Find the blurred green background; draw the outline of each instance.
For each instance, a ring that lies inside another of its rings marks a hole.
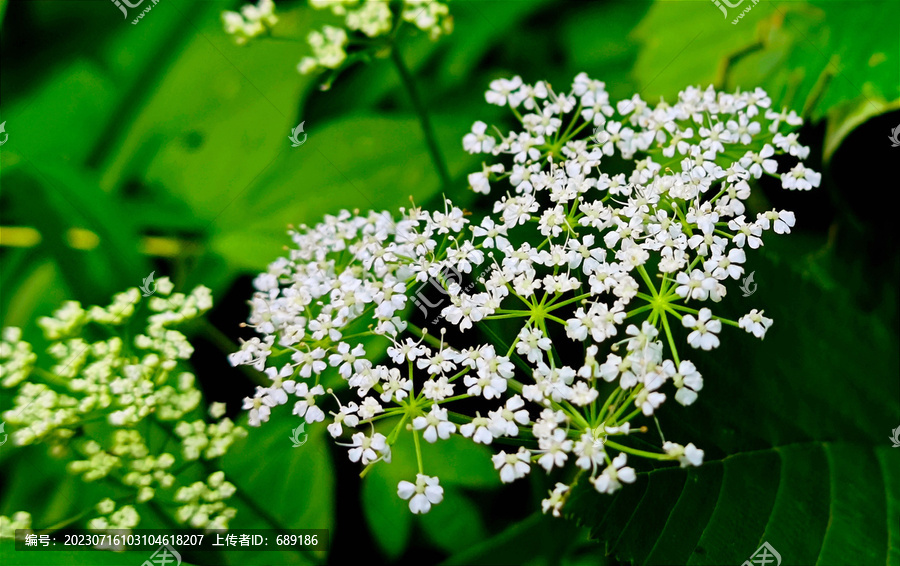
[[[887,138],[900,121],[900,2],[760,2],[735,25],[710,1],[450,1],[455,31],[433,43],[422,34],[405,38],[400,47],[426,101],[454,184],[442,189],[408,98],[388,58],[351,68],[327,91],[296,71],[308,31],[339,20],[300,1],[278,3],[277,37],[239,48],[222,30],[220,12],[241,6],[229,1],[162,0],[135,26],[110,1],[0,1],[0,116],[10,137],[0,151],[0,299],[3,326],[22,326],[27,340],[38,336],[35,321],[66,299],[105,305],[113,293],[139,284],[150,271],[170,276],[180,291],[202,284],[212,288],[215,304],[209,323],[189,329],[197,349],[192,362],[208,400],[228,402],[230,416],[239,417],[240,399],[254,390],[250,378],[225,362],[232,343],[252,335],[238,325],[247,317],[252,276],[282,253],[288,224],[312,223],[341,209],[394,209],[410,201],[434,207],[443,193],[471,209],[486,206],[466,186],[465,175],[482,167],[462,150],[461,139],[476,119],[499,124],[510,117],[483,100],[489,80],[516,75],[565,89],[579,71],[605,82],[613,98],[670,99],[687,85],[769,90],[775,108],[793,107],[807,119],[800,140],[813,147],[808,164],[824,172],[822,188],[798,195],[765,184],[755,208],[787,208],[797,213],[796,231],[766,247],[755,265],[760,292],[753,300],[777,321],[764,344],[749,341],[711,355],[703,375],[715,376],[696,407],[664,416],[665,425],[707,450],[708,465],[691,474],[679,470],[658,474],[614,499],[584,496],[575,521],[548,520],[535,513],[549,483],[539,476],[502,489],[485,453],[466,443],[450,443],[432,457],[446,500],[425,517],[413,517],[396,495],[396,482],[412,473],[398,464],[359,480],[358,471],[316,426],[303,449],[286,450],[293,422],[283,418],[253,430],[222,464],[248,498],[266,502],[273,518],[288,528],[331,528],[331,555],[278,557],[291,564],[362,559],[382,563],[516,564],[739,563],[763,540],[770,540],[789,564],[900,564],[900,450],[891,451],[888,435],[900,422],[898,351],[898,249],[894,211],[899,151]],[[38,446],[19,450],[8,444],[0,450],[0,515],[28,509],[37,528],[73,516],[96,500],[97,486],[86,489]],[[231,526],[257,528],[261,519],[244,506]],[[270,555],[228,557],[228,564],[272,564]],[[286,137],[303,120],[308,140],[294,149]]]

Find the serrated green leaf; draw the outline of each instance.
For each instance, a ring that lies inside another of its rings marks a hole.
[[[699,470],[664,467],[640,474],[639,481],[611,497],[600,495],[585,481],[574,489],[567,510],[580,519],[617,559],[636,564],[713,564],[742,563],[765,541],[778,550],[788,564],[883,564],[898,553],[897,482],[887,479],[900,473],[900,451],[891,452],[886,437],[900,411],[896,335],[873,316],[861,314],[844,289],[825,290],[795,272],[761,257],[748,263],[748,270],[755,270],[758,289],[750,298],[722,302],[716,313],[734,319],[751,306],[762,309],[776,321],[761,343],[737,329],[723,331],[722,347],[706,355],[689,352],[706,380],[699,399],[688,409],[671,404],[659,417],[666,439],[684,443],[693,442],[706,451],[707,461]]]

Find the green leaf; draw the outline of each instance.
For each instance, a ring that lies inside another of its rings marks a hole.
[[[448,552],[454,552],[461,548],[467,548],[481,542],[487,529],[478,506],[462,493],[448,485],[444,487],[444,501],[440,504],[435,506],[426,514],[421,517],[421,524],[428,537],[440,548]]]
[[[220,14],[226,5],[196,1],[192,8],[201,11],[201,20],[192,30],[187,41],[148,96],[142,98],[125,135],[110,149],[102,183],[104,188],[117,189],[130,177],[138,177],[152,191],[163,191],[186,203],[206,227],[265,170],[285,148],[291,149],[287,137],[302,118],[297,117],[299,94],[312,80],[296,72],[301,43],[260,39],[240,47],[223,31]],[[310,8],[279,9],[278,36],[302,36],[301,26]],[[319,126],[316,121],[307,119],[306,129],[312,138]],[[175,5],[172,10],[190,11]],[[154,10],[145,20],[156,15]]]
[[[633,74],[643,87],[641,93],[646,100],[660,95],[671,96],[688,84],[706,86],[712,83],[724,89],[764,87],[773,98],[773,106],[793,108],[814,120],[819,120],[838,106],[850,105],[858,109],[853,119],[858,122],[860,112],[870,116],[884,111],[900,98],[900,57],[896,45],[896,22],[900,16],[900,4],[889,2],[867,4],[863,10],[857,2],[831,1],[827,2],[756,3],[747,2],[729,11],[726,20],[714,4],[706,2],[656,2],[633,35],[643,43]],[[732,20],[743,10],[747,14],[734,25]]]
[[[127,218],[118,212],[115,199],[98,188],[95,179],[82,171],[62,162],[43,161],[39,163],[26,159],[11,172],[3,174],[4,182],[10,184],[16,221],[35,226],[42,235],[43,244],[54,256],[62,274],[71,289],[82,291],[78,299],[99,303],[109,300],[112,294],[130,286],[136,286],[150,271],[144,258],[137,254],[138,242],[136,231]],[[94,248],[89,250],[73,250],[67,237],[69,228],[82,228],[93,232],[100,240]]]
[[[415,469],[411,477],[401,469],[400,462],[395,460],[392,464],[378,463],[362,482],[361,494],[364,514],[377,544],[389,560],[394,560],[402,554],[409,542],[412,531],[413,515],[409,509],[408,502],[401,499],[397,494],[397,485],[402,480],[415,481]]]
[[[838,104],[829,110],[827,126],[823,146],[823,158],[827,163],[849,134],[857,127],[874,117],[900,108],[900,99],[889,102],[874,94],[870,93],[862,99],[857,99]]]
[[[238,514],[231,524],[233,528],[284,529],[327,529],[333,533],[334,521],[334,493],[335,485],[333,464],[326,443],[330,442],[321,423],[306,427],[308,441],[295,449],[290,439],[291,433],[303,420],[290,416],[288,406],[283,406],[281,411],[275,410],[271,420],[258,428],[248,427],[249,435],[234,444],[222,461],[222,469],[229,480],[237,486],[241,500],[236,503]],[[228,554],[229,562],[235,564],[311,564],[325,559],[325,554],[313,552],[241,552]]]
[[[544,515],[538,512],[526,519],[514,524],[495,536],[461,550],[446,560],[443,564],[466,566],[474,564],[485,565],[505,565],[514,564],[538,566],[545,565],[572,564],[578,541],[583,533],[572,522]],[[596,553],[592,553],[588,564],[600,564]]]
[[[670,402],[659,417],[666,439],[686,444],[691,441],[706,451],[706,462],[699,470],[667,466],[639,474],[639,480],[611,497],[600,495],[586,481],[575,487],[566,510],[584,523],[616,559],[637,564],[736,564],[748,559],[765,540],[790,564],[895,563],[900,547],[896,477],[900,476],[900,451],[891,450],[887,437],[900,411],[900,391],[896,332],[885,327],[875,315],[863,315],[842,288],[827,290],[764,257],[750,261],[747,270],[755,270],[758,289],[750,298],[723,301],[715,313],[734,319],[751,307],[761,308],[776,321],[760,343],[739,329],[724,327],[721,348],[707,354],[687,350],[706,380],[698,401],[686,409]],[[683,343],[684,335],[676,332],[676,341]]]
[[[291,148],[286,139],[280,156],[259,179],[235,196],[235,200],[216,220],[217,231],[211,243],[212,248],[238,267],[257,270],[265,267],[288,241],[286,225],[320,222],[324,214],[336,214],[340,209],[391,210],[410,205],[410,195],[419,204],[439,190],[438,181],[424,147],[418,124],[414,119],[367,116],[344,117],[317,129],[308,126],[309,140],[299,148]]]
[[[638,47],[629,35],[650,7],[651,2],[633,0],[629,2],[602,2],[581,4],[564,19],[561,37],[572,68],[585,72],[594,79],[604,81],[611,97],[628,98],[635,91],[631,72],[639,53]],[[585,30],[599,29],[603,27],[605,33],[585,33]],[[567,79],[569,84],[574,76]]]
[[[418,472],[414,441],[411,433],[403,430],[392,447],[391,463],[380,462],[374,465],[363,480],[362,497],[364,512],[375,539],[389,558],[393,559],[399,556],[405,549],[412,531],[412,515],[407,501],[401,500],[397,494],[397,487],[400,481],[409,481],[414,483]],[[444,500],[430,511],[429,515],[442,506],[448,506],[452,511],[458,504],[464,513],[466,503],[464,499],[460,502],[455,500],[463,497],[456,488],[484,489],[500,486],[499,475],[495,472],[491,463],[489,449],[459,435],[452,435],[448,439],[429,444],[420,438],[424,471],[426,475],[438,477],[445,490]],[[387,436],[397,419],[391,419],[387,424],[392,427],[380,431]]]

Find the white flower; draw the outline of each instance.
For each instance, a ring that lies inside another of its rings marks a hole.
[[[399,482],[398,487],[398,496],[402,499],[409,500],[409,508],[414,514],[426,513],[430,510],[432,505],[439,504],[443,499],[443,489],[439,484],[439,479],[436,477],[431,477],[421,474],[417,474],[415,485],[405,480]]]
[[[412,425],[415,430],[420,430],[425,429],[423,435],[424,439],[430,443],[435,443],[438,438],[445,439],[449,438],[450,434],[456,432],[456,425],[448,421],[448,411],[436,405],[432,405],[431,411],[423,416],[419,416],[413,419]]]
[[[629,483],[633,483],[636,479],[636,475],[634,469],[625,465],[627,458],[625,453],[621,453],[613,459],[610,465],[606,467],[602,473],[591,480],[596,490],[601,493],[613,493],[622,487],[622,482]]]
[[[565,501],[565,495],[569,490],[569,486],[560,482],[557,482],[549,498],[542,500],[542,511],[545,515],[549,511],[551,511],[554,517],[560,517],[561,509]]]
[[[701,390],[703,386],[703,380],[701,375],[696,369],[695,365],[688,360],[682,360],[676,370],[674,363],[667,359],[663,364],[663,370],[669,378],[671,378],[677,389],[675,399],[681,404],[686,406],[692,404],[697,398],[697,392]]]
[[[366,465],[382,456],[389,462],[390,448],[386,443],[386,437],[379,433],[375,433],[371,438],[360,431],[351,437],[351,448],[349,451],[349,459],[353,462],[360,462],[364,465]]]
[[[749,313],[743,316],[739,320],[739,327],[759,338],[764,338],[766,332],[773,323],[773,319],[763,316],[763,312],[753,308]]]
[[[573,445],[573,440],[567,439],[565,430],[560,428],[556,428],[551,436],[547,437],[543,437],[539,439],[539,448],[543,453],[538,460],[538,464],[548,472],[554,467],[563,467],[568,457],[567,452],[571,452]]]
[[[505,106],[508,100],[511,107],[517,107],[520,101],[510,95],[522,86],[522,80],[520,76],[516,76],[511,79],[499,79],[495,80],[490,83],[490,90],[485,94],[486,102],[500,106]]]
[[[460,433],[467,438],[471,438],[477,443],[488,445],[493,441],[494,437],[489,427],[490,420],[479,415],[474,418],[472,422],[464,424],[460,426]]]
[[[711,320],[712,314],[709,308],[704,308],[699,311],[698,318],[691,315],[685,315],[682,320],[683,325],[687,328],[692,328],[695,330],[688,335],[688,342],[692,347],[707,350],[718,347],[720,339],[715,335],[721,331],[722,325],[720,321],[716,320]]]
[[[785,189],[810,190],[814,187],[819,187],[821,180],[821,174],[805,167],[802,163],[799,163],[787,173],[782,176],[782,185]]]
[[[519,341],[516,347],[516,351],[521,355],[525,355],[530,362],[534,363],[539,361],[544,358],[542,351],[546,351],[550,350],[552,344],[550,339],[544,335],[540,329],[534,328],[523,328],[519,334]]]
[[[504,450],[492,456],[492,461],[496,470],[500,470],[500,478],[503,483],[509,483],[525,476],[530,472],[530,452],[523,447],[519,447],[518,452],[511,454],[507,454]]]
[[[293,414],[303,417],[307,423],[320,422],[324,420],[325,414],[316,404],[316,397],[326,393],[322,385],[317,385],[310,389],[307,383],[302,383],[296,386],[295,394],[302,399],[296,402],[293,410]]]
[[[692,442],[686,446],[682,446],[678,444],[666,441],[663,446],[663,450],[671,457],[678,459],[682,468],[690,466],[699,467],[702,463],[704,455],[704,451],[697,448]]]
[[[466,151],[470,153],[487,153],[491,151],[496,144],[496,140],[491,136],[485,133],[487,129],[487,125],[481,121],[476,121],[472,127],[471,133],[467,134],[463,137],[463,146]]]
[[[518,436],[519,430],[517,424],[521,425],[525,425],[529,423],[529,414],[527,410],[523,408],[525,404],[521,396],[515,395],[506,401],[505,407],[489,412],[490,421],[488,427],[495,437],[504,436],[509,436],[513,437]]]
[[[349,379],[353,371],[361,371],[364,365],[359,359],[365,356],[365,351],[362,344],[358,344],[351,350],[350,343],[342,342],[338,344],[337,353],[329,355],[329,364],[333,367],[338,367],[339,374],[346,379]]]
[[[357,414],[358,406],[355,402],[350,402],[345,406],[341,405],[338,413],[331,413],[334,417],[334,421],[326,427],[329,433],[335,439],[343,433],[342,424],[345,424],[350,427],[356,427],[359,422],[359,418]]]
[[[786,188],[807,190],[821,183],[819,175],[801,162],[787,172],[779,171],[780,155],[803,159],[808,152],[794,130],[799,121],[794,113],[770,111],[771,101],[763,90],[720,92],[713,88],[687,87],[674,103],[645,101],[638,94],[612,102],[602,83],[580,73],[567,91],[542,82],[525,85],[520,77],[494,80],[485,96],[488,103],[510,107],[518,125],[505,132],[477,120],[462,141],[464,151],[483,156],[481,165],[466,173],[475,192],[501,194],[485,212],[468,211],[446,199],[442,209],[429,211],[414,205],[396,212],[339,212],[314,225],[289,230],[293,246],[255,278],[248,322],[261,338],[244,344],[231,361],[265,369],[270,356],[284,368],[283,354],[291,354],[288,368],[267,370],[273,383],[244,402],[254,426],[266,421],[292,390],[300,399],[294,411],[311,421],[322,413],[311,387],[330,364],[343,377],[358,405],[339,401],[328,433],[338,437],[348,427],[399,414],[417,404],[409,426],[431,443],[457,432],[479,444],[535,440],[538,446],[492,458],[504,483],[528,474],[532,463],[548,471],[571,465],[589,472],[596,489],[610,494],[636,477],[621,453],[610,464],[607,437],[637,430],[672,396],[682,405],[694,404],[704,380],[690,360],[676,361],[669,338],[671,315],[681,317],[690,346],[708,351],[719,345],[722,324],[736,325],[761,338],[772,322],[755,310],[734,323],[703,306],[724,300],[729,280],[743,278],[748,252],[760,248],[768,230],[785,235],[796,226],[793,212],[773,209],[747,220],[756,178],[778,176]],[[357,35],[382,36],[398,17],[415,25],[441,26],[444,4],[402,0],[397,11],[369,3],[312,1],[320,7],[330,7]],[[311,66],[344,65],[346,40],[335,31],[329,37],[311,37],[321,50]],[[356,462],[390,458],[389,447],[357,434],[349,447]],[[699,464],[703,454],[694,447],[665,446],[661,458]],[[75,309],[50,325],[61,337],[83,321]],[[557,514],[569,489],[563,484],[541,506]],[[476,406],[495,400],[485,416],[465,414],[464,397]],[[126,425],[134,420],[138,405],[110,417]],[[375,353],[386,345],[389,360],[376,366]],[[571,340],[584,343],[584,356],[562,343]],[[63,369],[75,354],[67,349],[57,357]],[[416,486],[406,482],[403,492],[412,501]],[[142,335],[135,344],[142,349],[155,339]],[[12,346],[0,345],[0,357],[5,361]],[[133,387],[120,377],[116,390]],[[190,356],[190,348],[181,346],[178,356]],[[410,13],[415,4],[424,15]]]

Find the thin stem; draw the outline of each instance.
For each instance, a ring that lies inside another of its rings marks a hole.
[[[668,455],[640,450],[616,443],[607,439],[605,444],[620,451],[634,455],[659,460],[667,460],[671,459]]]
[[[680,361],[679,358],[671,330],[670,329],[665,312],[661,315],[664,328],[673,356],[676,365],[680,365]]]
[[[451,183],[450,175],[437,143],[435,134],[426,108],[415,85],[414,78],[403,60],[396,43],[390,50],[392,60],[398,72],[410,98],[415,111],[418,116],[426,141],[431,158],[445,188],[449,187]]]
[[[586,293],[570,299],[556,303],[551,302],[550,304],[546,305],[545,312],[550,312],[568,304],[590,297],[593,293]]]
[[[418,469],[418,473],[424,475],[424,471],[422,455],[420,443],[418,433],[418,431],[414,429],[413,434],[416,452],[417,461]]]

